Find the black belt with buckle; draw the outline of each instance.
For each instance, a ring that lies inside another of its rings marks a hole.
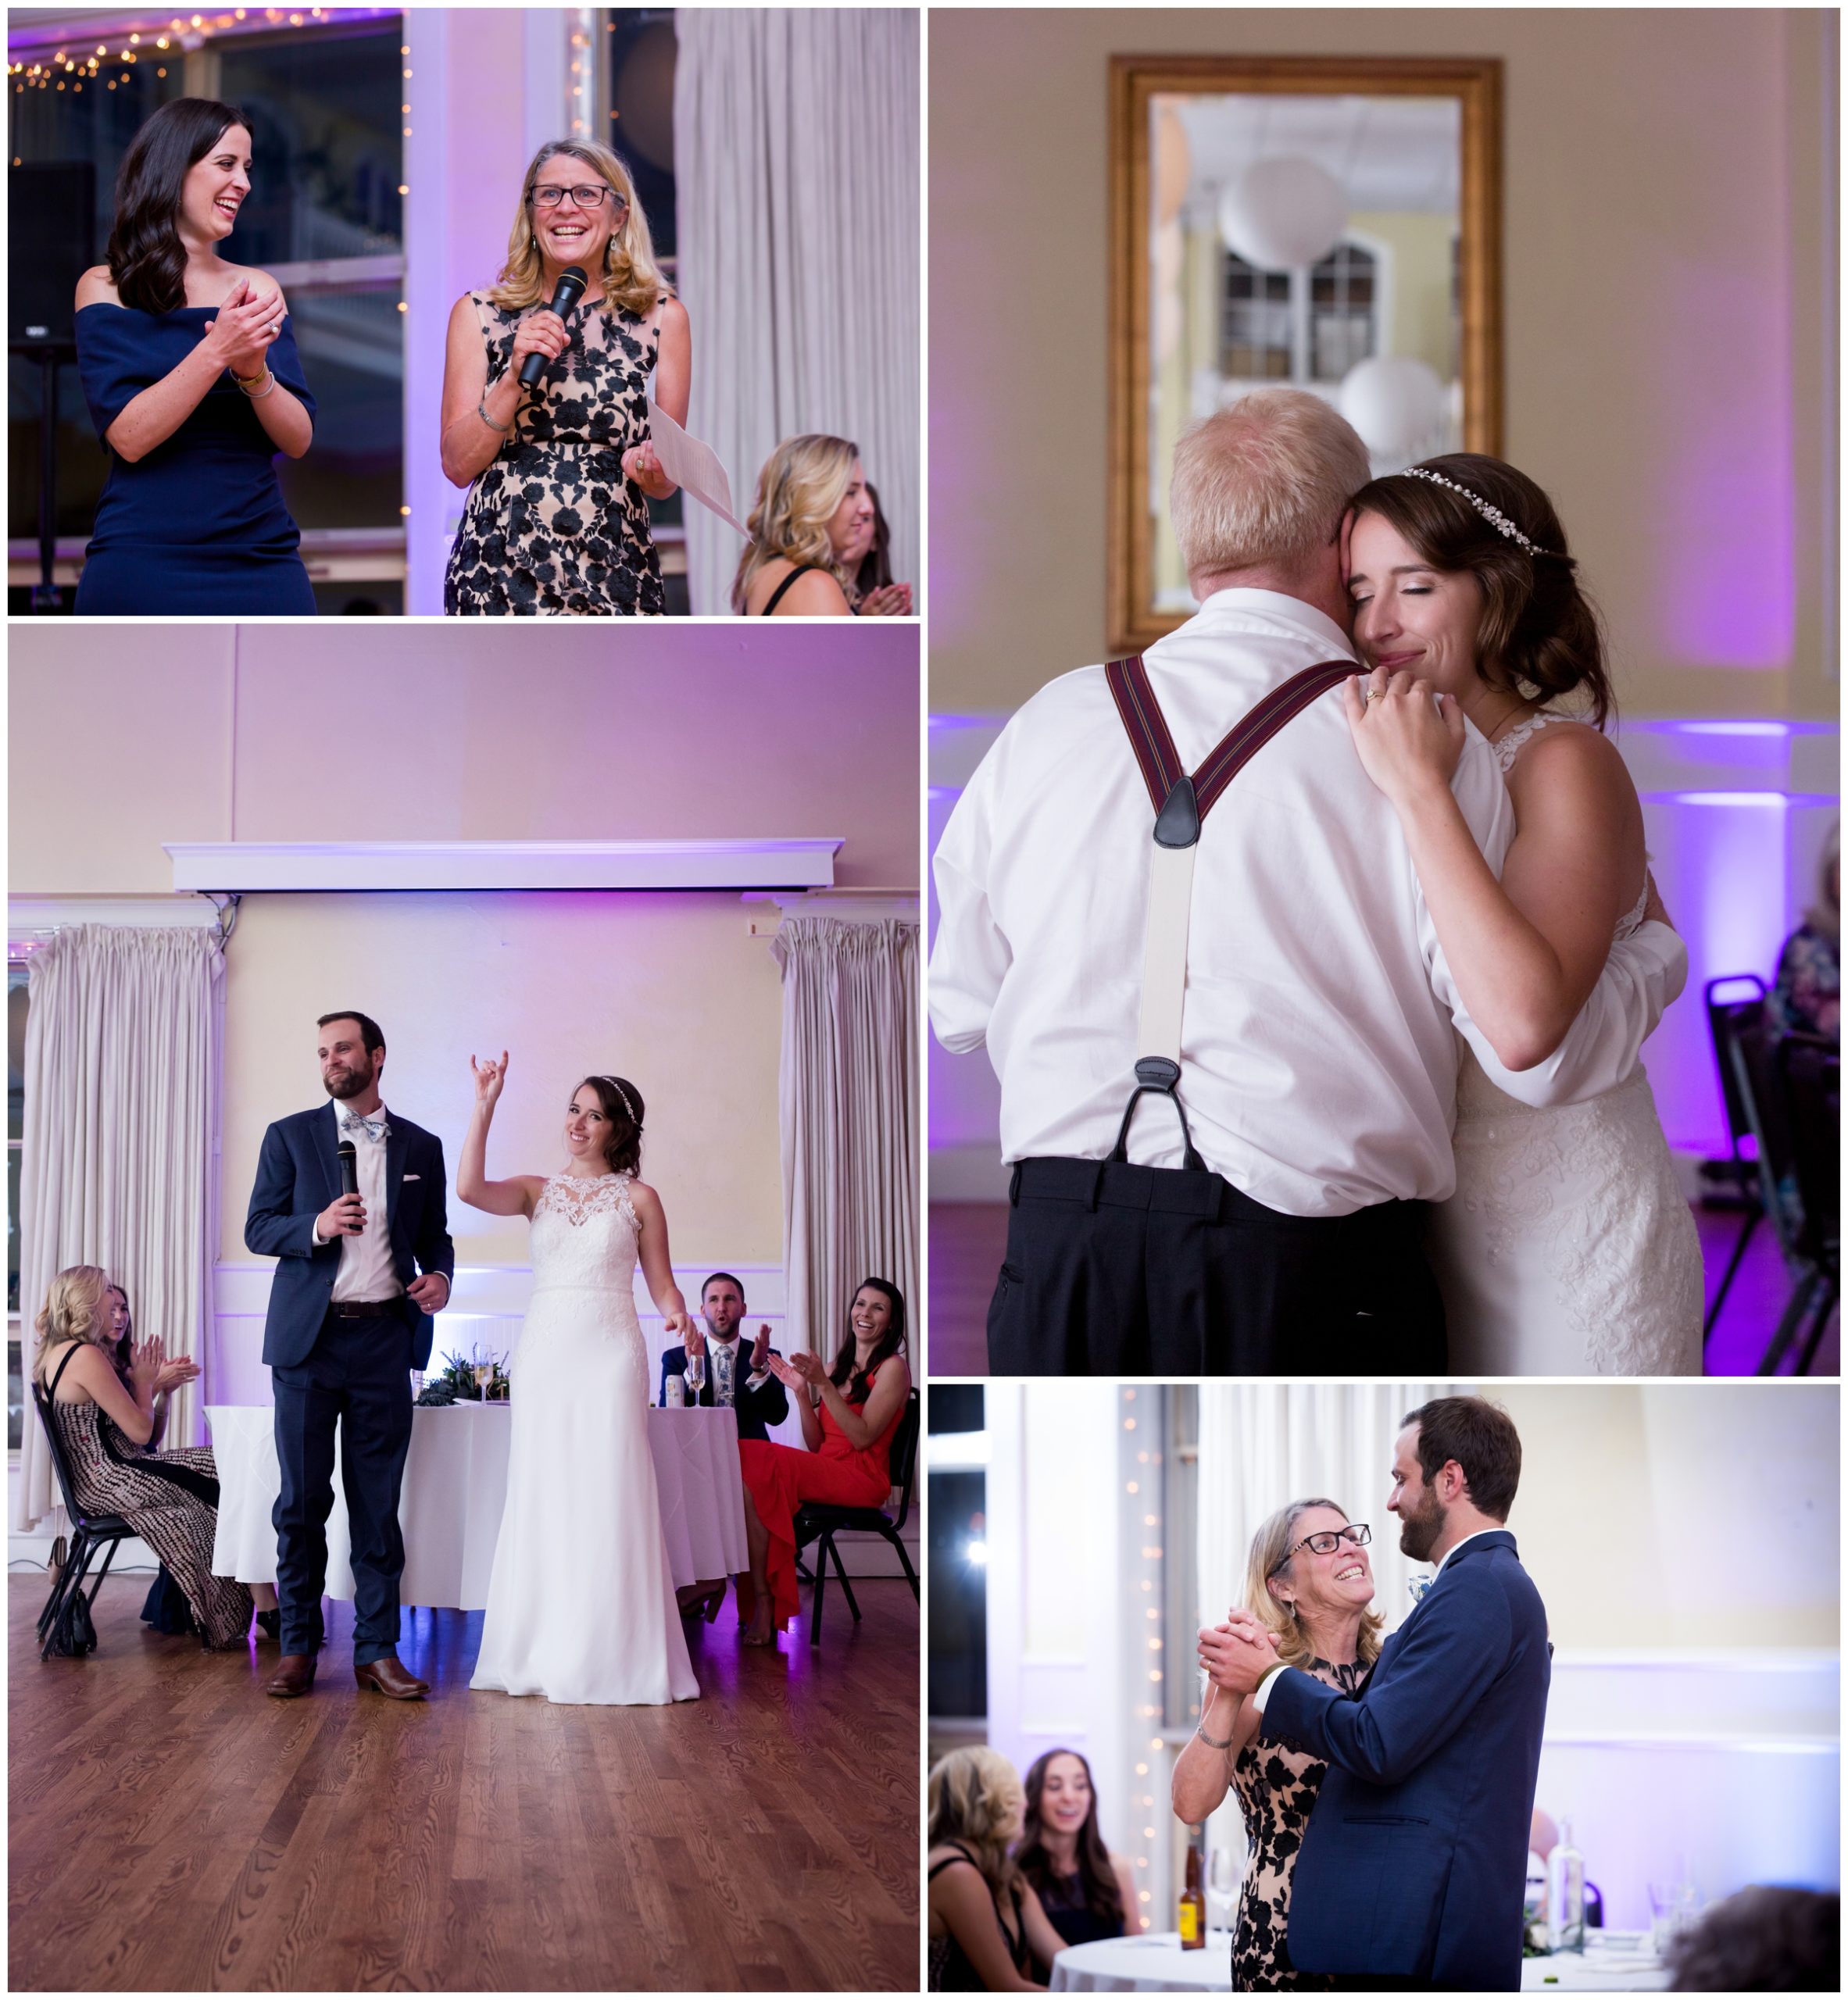
[[[328,1310],[335,1316],[353,1319],[374,1319],[390,1316],[399,1302],[396,1297],[374,1302],[331,1302]]]

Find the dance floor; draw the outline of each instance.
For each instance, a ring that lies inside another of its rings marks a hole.
[[[10,1986],[16,1990],[916,1990],[918,1973],[919,1613],[903,1580],[856,1580],[863,1623],[830,1591],[820,1648],[786,1634],[776,1655],[742,1648],[730,1600],[715,1626],[688,1627],[704,1698],[666,1709],[569,1708],[468,1691],[481,1614],[407,1612],[402,1658],[434,1688],[427,1703],[397,1704],[356,1689],[351,1677],[352,1607],[334,1602],[316,1693],[294,1703],[263,1698],[273,1646],[213,1655],[139,1623],[145,1576],[106,1581],[97,1605],[98,1651],[84,1660],[39,1662],[34,1627],[48,1586],[40,1573],[10,1578]]]
[[[928,1369],[931,1377],[985,1375],[987,1305],[1005,1249],[1008,1210],[1002,1205],[938,1203],[929,1209],[929,1270]],[[1789,1283],[1768,1224],[1760,1223],[1752,1240],[1706,1351],[1706,1373],[1710,1376],[1754,1373],[1788,1298]],[[1738,1216],[1696,1209],[1710,1302],[1727,1265],[1739,1227]],[[1810,1373],[1818,1378],[1839,1373],[1840,1325],[1838,1309],[1824,1334]],[[1796,1356],[1783,1362],[1782,1373],[1793,1373]]]

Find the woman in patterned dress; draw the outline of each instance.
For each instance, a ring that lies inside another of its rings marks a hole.
[[[1196,1734],[1175,1762],[1172,1786],[1173,1809],[1182,1821],[1197,1825],[1218,1808],[1229,1788],[1236,1790],[1249,1846],[1235,1931],[1232,1969],[1233,1990],[1331,1990],[1332,1978],[1299,1973],[1290,1960],[1287,1935],[1292,1866],[1328,1764],[1307,1753],[1257,1740],[1260,1716],[1251,1702],[1210,1684]],[[1292,1502],[1267,1519],[1253,1538],[1248,1567],[1246,1605],[1277,1637],[1277,1662],[1296,1666],[1333,1687],[1357,1692],[1379,1655],[1383,1619],[1370,1609],[1374,1588],[1365,1546],[1371,1531],[1326,1498]]]
[[[453,308],[449,329],[441,437],[443,470],[453,484],[471,489],[445,578],[446,614],[660,615],[666,605],[646,502],[673,495],[648,434],[647,395],[675,422],[685,423],[690,396],[691,337],[687,312],[667,291],[655,262],[649,230],[624,163],[605,146],[575,140],[543,145],[527,169],[505,266],[493,291],[467,293]],[[566,320],[549,309],[559,275],[574,265],[588,276],[588,289]],[[517,380],[528,355],[542,356],[545,372],[530,392]]]
[[[117,1376],[110,1355],[116,1335],[105,1273],[98,1267],[77,1265],[58,1273],[35,1323],[39,1339],[33,1363],[34,1380],[45,1388],[78,1502],[87,1509],[120,1514],[155,1552],[184,1594],[202,1644],[208,1650],[230,1647],[243,1640],[252,1622],[252,1598],[245,1586],[211,1573],[219,1490],[213,1452],[205,1447],[156,1452],[150,1448],[159,1406],[168,1392],[197,1374],[196,1364],[184,1358],[167,1360],[158,1338],[133,1342],[127,1387]]]

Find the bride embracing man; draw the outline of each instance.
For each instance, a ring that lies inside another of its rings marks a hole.
[[[1399,1518],[1401,1551],[1437,1570],[1396,1630],[1374,1606],[1368,1528],[1331,1498],[1301,1498],[1280,1509],[1259,1528],[1250,1551],[1245,1603],[1199,1639],[1206,1684],[1197,1730],[1174,1766],[1171,1800],[1178,1818],[1198,1824],[1235,1791],[1250,1846],[1234,1934],[1233,1989],[1519,1989],[1527,1858],[1551,1665],[1545,1609],[1505,1524],[1519,1483],[1521,1440],[1506,1412],[1476,1396],[1438,1398],[1407,1414],[1395,1444],[1387,1509]]]

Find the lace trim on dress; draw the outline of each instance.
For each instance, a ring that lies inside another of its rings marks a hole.
[[[534,1215],[549,1212],[560,1215],[574,1227],[581,1227],[593,1216],[615,1211],[620,1212],[638,1238],[640,1228],[629,1190],[634,1175],[626,1171],[591,1178],[567,1174],[549,1177],[535,1206]]]

